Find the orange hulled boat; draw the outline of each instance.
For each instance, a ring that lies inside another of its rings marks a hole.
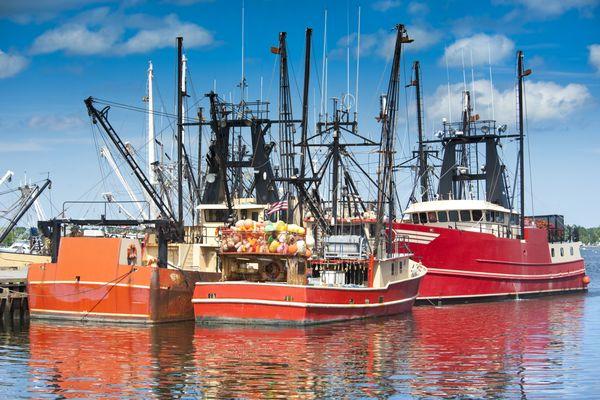
[[[31,264],[28,273],[28,289],[31,318],[38,318],[96,320],[119,322],[154,323],[193,319],[193,309],[190,301],[194,282],[200,279],[198,272],[158,267],[155,263],[142,265],[142,248],[138,240],[125,238],[65,237],[60,240],[58,256],[54,262]]]

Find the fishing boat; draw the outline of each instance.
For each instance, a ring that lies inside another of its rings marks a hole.
[[[437,140],[423,140],[420,97],[419,64],[415,63],[413,84],[416,88],[419,137],[417,185],[420,189],[421,199],[415,198],[405,211],[405,220],[394,224],[394,233],[405,240],[417,259],[427,265],[428,273],[422,283],[418,301],[429,302],[486,298],[515,297],[537,294],[547,294],[586,290],[589,281],[580,251],[581,243],[567,233],[562,215],[525,216],[523,97],[524,78],[532,72],[523,68],[523,53],[518,52],[519,133],[507,134],[507,125],[499,125],[493,120],[481,120],[478,115],[473,113],[469,91],[465,90],[462,117],[462,121],[455,123],[444,121],[443,130],[437,133]],[[515,204],[516,189],[510,189],[505,167],[497,150],[503,139],[516,139],[519,144],[518,163],[519,189],[518,198],[520,205]],[[433,143],[442,144],[443,157],[437,193],[432,194],[431,167],[427,161]]]
[[[49,239],[51,262],[31,264],[28,274],[28,289],[31,318],[71,319],[153,324],[193,319],[193,309],[191,303],[194,282],[203,278],[199,271],[184,270],[169,260],[169,243],[187,243],[192,232],[185,224],[183,188],[183,168],[184,164],[182,104],[183,95],[182,84],[182,38],[177,38],[178,50],[177,173],[177,208],[173,207],[169,193],[161,192],[161,188],[149,178],[151,168],[146,172],[141,168],[130,145],[122,140],[108,120],[109,105],[99,110],[97,101],[90,96],[84,101],[92,123],[101,132],[130,168],[141,187],[153,212],[134,219],[119,203],[120,209],[129,219],[108,218],[107,213],[115,202],[108,197],[105,202],[70,202],[93,204],[101,203],[105,208],[99,219],[66,218],[67,210],[64,205],[60,217],[38,223],[44,235]],[[87,227],[109,227],[120,232],[114,235],[102,234],[98,237],[85,237],[80,232]],[[138,238],[146,233],[154,237],[156,242],[155,254],[149,254],[145,242]]]
[[[276,224],[277,228],[266,227],[266,232],[254,229],[243,232],[225,230],[221,232],[222,249],[220,254],[222,277],[220,282],[197,282],[193,299],[196,321],[200,323],[293,324],[305,325],[396,314],[410,310],[418,292],[420,282],[426,271],[424,267],[410,259],[411,253],[397,253],[378,258],[367,252],[367,246],[362,237],[353,235],[333,235],[327,238],[324,258],[310,259],[311,250],[306,248],[304,237],[293,224],[288,227],[281,221]],[[244,248],[243,242],[255,247]]]
[[[200,279],[197,272],[160,267],[154,263],[147,264],[140,241],[128,238],[86,237],[61,237],[57,258],[49,262],[31,264],[28,271],[28,289],[30,312],[32,318],[69,320],[102,321],[152,324],[193,319],[193,312],[190,301],[193,284]]]
[[[422,264],[411,259],[412,254],[405,246],[393,240],[392,222],[396,211],[391,193],[394,183],[394,138],[399,83],[401,45],[411,42],[403,25],[398,25],[390,83],[379,117],[382,127],[382,139],[380,143],[368,141],[357,133],[357,124],[348,107],[335,100],[333,117],[317,123],[317,129],[323,137],[331,134],[332,142],[323,141],[320,145],[327,148],[325,159],[330,160],[321,170],[310,175],[304,161],[308,152],[306,112],[311,29],[306,32],[304,100],[300,168],[294,169],[293,151],[281,151],[290,157],[281,163],[287,166],[279,179],[288,193],[295,193],[298,207],[307,207],[296,214],[288,196],[285,216],[289,223],[298,214],[306,228],[293,223],[256,224],[252,221],[237,221],[235,225],[220,231],[219,257],[222,274],[220,282],[197,282],[193,299],[196,321],[202,323],[295,324],[305,325],[395,314],[410,310],[418,293],[420,282],[427,270]],[[378,146],[380,154],[378,180],[376,184],[377,201],[373,204],[376,211],[369,211],[359,193],[343,157],[349,157],[352,146]],[[281,33],[275,53],[280,55],[280,77],[283,97],[286,98],[287,76],[285,34]],[[327,200],[309,191],[311,183],[320,184],[328,167],[333,177]],[[293,138],[282,136],[281,143],[294,143]],[[359,139],[361,143],[350,143],[345,137]],[[283,115],[291,115],[291,110],[284,110]]]

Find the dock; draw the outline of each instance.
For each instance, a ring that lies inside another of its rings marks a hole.
[[[0,267],[0,320],[2,324],[7,323],[11,323],[15,318],[22,319],[28,314],[28,298],[26,290],[27,274],[27,267]]]

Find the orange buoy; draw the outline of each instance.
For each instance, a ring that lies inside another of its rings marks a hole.
[[[582,279],[582,280],[584,284],[584,285],[588,285],[589,284],[591,280],[589,276],[585,275]]]

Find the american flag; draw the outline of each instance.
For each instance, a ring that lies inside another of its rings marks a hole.
[[[270,204],[268,209],[266,213],[268,215],[270,215],[276,212],[283,210],[287,210],[288,208],[288,204],[287,200],[282,200],[284,201],[281,201]]]

